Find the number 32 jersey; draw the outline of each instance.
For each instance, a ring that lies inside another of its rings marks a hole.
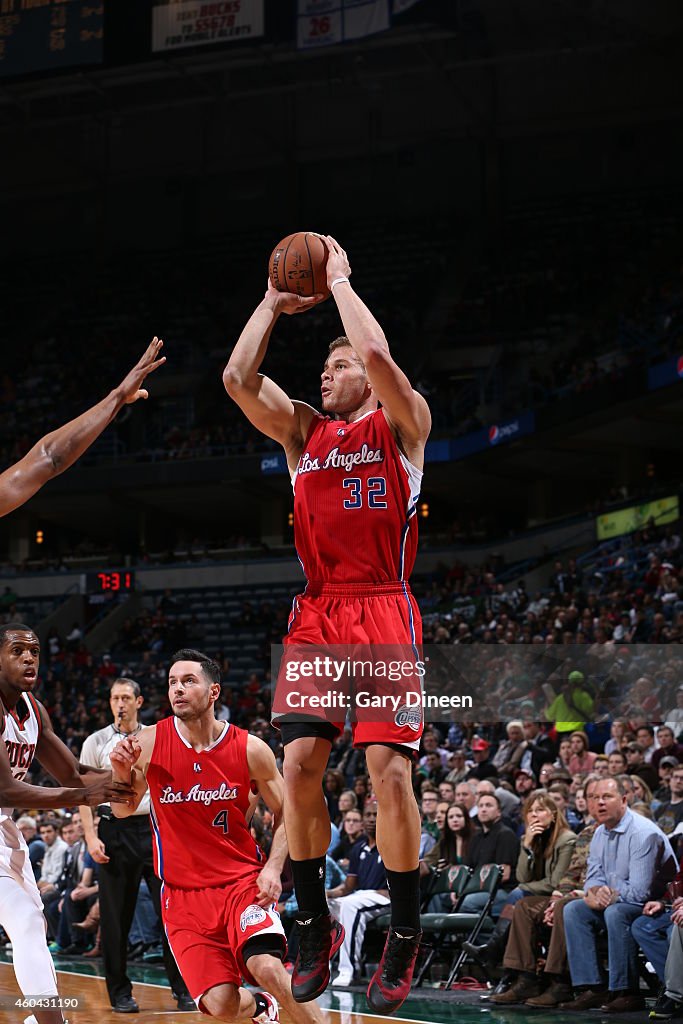
[[[247,760],[247,732],[226,722],[223,732],[209,748],[197,752],[180,733],[175,716],[157,722],[154,748],[147,771],[151,805],[150,811],[154,843],[155,869],[161,880],[173,888],[190,889],[224,886],[256,880],[265,862],[265,857],[250,833],[246,820],[252,789]]]
[[[417,546],[417,510],[422,474],[400,451],[383,412],[379,409],[351,423],[317,415],[313,419],[292,482],[294,493],[294,528],[297,553],[307,580],[324,583],[377,584],[407,580],[413,567]]]

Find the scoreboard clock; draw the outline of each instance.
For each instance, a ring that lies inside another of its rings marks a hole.
[[[87,572],[85,579],[85,592],[89,595],[107,595],[128,594],[135,591],[135,573],[130,570],[108,570]]]

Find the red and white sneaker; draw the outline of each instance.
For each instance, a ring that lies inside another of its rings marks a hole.
[[[258,1016],[252,1018],[253,1024],[279,1024],[280,1020],[279,1015],[279,1007],[275,998],[271,994],[264,992],[259,993],[265,998],[268,1004],[266,1009]]]
[[[377,969],[371,980],[367,990],[367,1000],[370,1007],[377,1014],[386,1015],[394,1013],[403,1003],[410,993],[415,963],[422,935],[421,931],[403,928],[400,932],[390,926],[384,951]]]

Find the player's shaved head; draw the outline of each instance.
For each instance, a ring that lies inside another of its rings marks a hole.
[[[0,646],[4,645],[13,635],[22,634],[28,634],[34,640],[38,640],[37,635],[31,627],[21,622],[12,622],[3,624],[0,628]]]

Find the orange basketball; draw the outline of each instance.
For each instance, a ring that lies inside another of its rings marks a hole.
[[[278,291],[294,293],[303,296],[318,294],[329,295],[326,276],[326,268],[328,253],[325,243],[313,232],[297,232],[284,237],[274,249],[269,259],[269,274],[272,284]]]

